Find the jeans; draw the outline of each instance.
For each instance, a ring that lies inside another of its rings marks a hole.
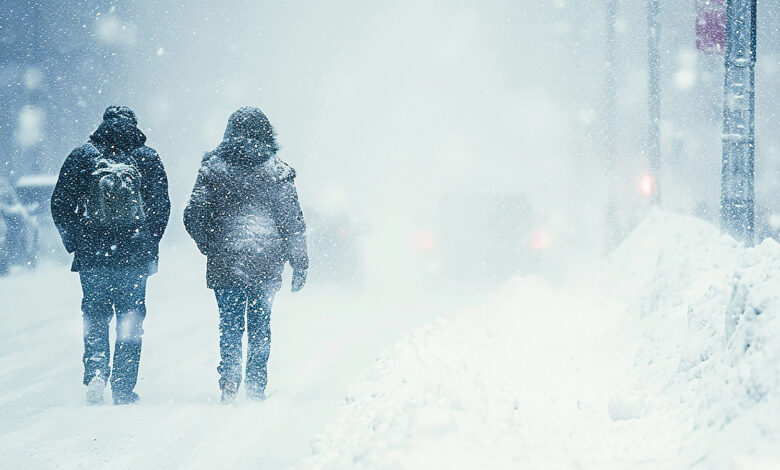
[[[130,266],[119,268],[98,268],[80,271],[80,276],[83,293],[82,308],[84,324],[84,384],[86,385],[97,375],[108,381],[110,376],[113,395],[129,394],[136,386],[143,331],[142,325],[146,314],[145,300],[148,271],[145,267]],[[113,373],[109,367],[110,352],[109,335],[109,324],[116,312],[116,339],[113,361]]]
[[[220,353],[221,359],[218,369],[220,375],[219,384],[223,390],[228,384],[239,385],[241,381],[242,339],[246,324],[248,349],[246,368],[246,389],[251,394],[263,395],[267,381],[267,364],[270,352],[270,316],[274,293],[266,289],[246,288],[217,288],[215,292],[220,314]]]

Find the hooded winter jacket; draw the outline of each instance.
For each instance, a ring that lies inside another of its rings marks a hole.
[[[149,268],[149,275],[157,271],[159,243],[167,224],[170,212],[167,177],[162,163],[156,151],[145,145],[146,137],[137,127],[134,113],[127,107],[108,107],[103,121],[87,143],[73,150],[64,162],[51,199],[51,214],[67,251],[74,254],[73,271],[104,267],[140,266]],[[87,214],[86,202],[89,196],[92,174],[95,170],[97,161],[105,156],[118,163],[133,164],[140,174],[141,192],[145,215],[143,222],[131,227],[110,227],[98,226]]]
[[[276,156],[277,148],[274,131],[264,114],[257,108],[241,108],[230,117],[223,141],[215,150],[205,155],[188,204],[184,212],[185,227],[203,254],[207,256],[207,284],[209,288],[240,287],[261,287],[277,290],[281,287],[281,276],[285,262],[289,262],[295,271],[304,271],[309,268],[305,232],[306,228],[294,183],[295,170]]]

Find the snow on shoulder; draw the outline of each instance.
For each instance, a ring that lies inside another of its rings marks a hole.
[[[460,468],[779,468],[780,459],[780,298],[780,246],[771,239],[747,250],[709,224],[691,217],[654,210],[640,223],[630,237],[586,280],[561,290],[534,278],[515,278],[484,307],[449,321],[440,320],[419,329],[385,352],[352,385],[335,421],[314,441],[314,454],[301,466],[316,469]]]

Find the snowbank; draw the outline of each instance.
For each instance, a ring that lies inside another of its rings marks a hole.
[[[559,290],[533,278],[515,279],[482,308],[449,321],[441,320],[421,328],[378,357],[376,364],[353,383],[335,421],[314,441],[314,455],[302,464],[306,468],[627,468],[760,468],[780,465],[780,321],[778,317],[780,286],[780,246],[771,240],[746,250],[707,223],[688,217],[654,210],[602,265],[575,285]]]

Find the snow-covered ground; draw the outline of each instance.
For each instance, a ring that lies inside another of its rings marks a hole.
[[[780,468],[780,246],[771,240],[751,249],[741,248],[711,225],[689,217],[654,210],[604,264],[589,269],[574,285],[553,287],[536,278],[516,278],[482,307],[450,319],[439,320],[419,329],[387,351],[353,383],[337,417],[314,442],[314,455],[299,467],[320,469],[445,468],[449,469],[506,468],[664,469],[669,468]]]
[[[137,406],[86,407],[82,385],[80,291],[78,277],[62,266],[44,266],[35,274],[22,271],[0,281],[0,460],[0,469],[33,468],[38,469],[245,468],[282,469],[310,455],[312,438],[335,414],[350,380],[371,364],[376,352],[397,342],[401,333],[474,302],[480,296],[454,292],[431,292],[424,295],[341,291],[311,285],[298,294],[288,294],[289,278],[277,298],[272,319],[273,346],[269,370],[269,400],[258,404],[241,397],[234,406],[220,406],[217,381],[218,343],[216,303],[211,292],[205,288],[203,260],[192,248],[181,254],[171,246],[164,246],[160,273],[149,280],[148,305],[138,391],[143,401]]]
[[[605,262],[591,267],[569,285],[552,285],[538,278],[515,278],[488,299],[467,292],[435,291],[420,296],[409,293],[341,292],[312,286],[299,295],[280,293],[275,305],[269,400],[259,404],[241,400],[232,407],[217,404],[217,314],[212,294],[203,287],[202,264],[197,256],[164,254],[162,272],[149,281],[149,306],[139,384],[140,406],[85,407],[83,401],[78,278],[64,268],[52,266],[0,280],[2,330],[0,334],[0,460],[2,468],[167,468],[462,469],[569,468],[600,469],[649,468],[780,468],[780,246],[771,241],[745,250],[705,221],[655,210]],[[399,341],[398,331],[412,331]]]

